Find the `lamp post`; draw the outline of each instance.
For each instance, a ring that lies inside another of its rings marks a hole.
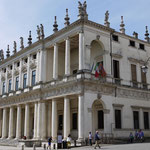
[[[149,60],[150,60],[150,57],[149,57],[142,67],[142,72],[147,73],[148,69],[147,65]]]

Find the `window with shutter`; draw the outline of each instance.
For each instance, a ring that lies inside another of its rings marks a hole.
[[[146,73],[143,72],[141,67],[141,81],[144,89],[147,89],[147,84],[146,77]]]
[[[113,60],[113,74],[115,79],[115,83],[118,84],[120,84],[120,74],[119,61],[115,60]]]
[[[131,65],[131,74],[133,87],[138,87],[137,80],[137,74],[136,69],[136,65],[132,64]]]

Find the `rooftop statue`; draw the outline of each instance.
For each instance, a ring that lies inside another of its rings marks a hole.
[[[79,4],[78,7],[79,13],[78,18],[81,19],[88,19],[88,15],[86,10],[87,8],[86,0],[83,4],[79,1],[78,4]]]
[[[4,58],[4,53],[2,48],[0,51],[0,60],[1,62]]]
[[[41,39],[44,39],[44,28],[42,24],[40,24],[41,37]]]
[[[20,37],[20,46],[21,44],[20,48],[23,49],[24,47],[23,41],[23,37]]]
[[[108,22],[109,18],[109,11],[107,10],[105,14],[105,18],[104,22],[105,26],[109,27],[110,25],[109,20]]]
[[[36,29],[37,33],[37,39],[40,40],[41,35],[39,25],[37,25],[37,31]]]

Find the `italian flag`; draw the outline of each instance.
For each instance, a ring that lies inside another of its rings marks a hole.
[[[103,67],[102,63],[98,62],[95,67],[94,69],[95,71],[95,77],[100,77],[98,76],[105,77],[106,75],[106,73]]]

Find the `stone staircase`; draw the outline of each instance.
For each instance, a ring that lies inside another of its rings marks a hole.
[[[3,146],[16,146],[16,148],[18,144],[19,146],[19,143],[17,139],[0,139],[0,145]]]

